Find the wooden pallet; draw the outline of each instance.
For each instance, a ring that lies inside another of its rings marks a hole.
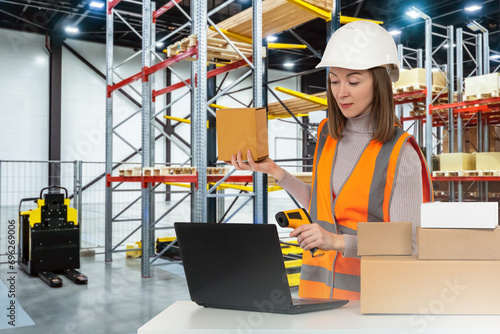
[[[433,171],[433,177],[451,177],[466,176],[465,173],[465,171]]]
[[[193,34],[173,44],[168,46],[166,49],[167,57],[171,57],[187,50],[191,47],[196,46],[197,44],[197,34]]]
[[[159,167],[144,167],[142,171],[142,175],[145,176],[160,176],[161,174],[161,168]]]
[[[307,11],[293,3],[286,0],[266,0],[262,2],[262,32],[263,38],[276,34],[317,18],[317,16]],[[251,7],[217,24],[219,28],[244,36],[248,38],[252,38],[252,14],[253,8]],[[331,12],[333,7],[333,0],[303,0],[304,2],[312,4]],[[216,31],[208,30],[208,37],[214,37],[218,34]]]
[[[196,175],[196,168],[194,167],[161,167],[161,174],[162,176],[175,175]]]
[[[294,98],[285,100],[283,102],[287,107],[294,115],[299,114],[303,114],[316,111],[325,110],[326,108],[325,106],[300,98]],[[288,116],[289,114],[282,105],[278,102],[273,102],[268,104],[268,109],[269,115],[276,116]],[[312,94],[314,96],[326,99],[326,92],[320,92],[322,93]]]
[[[461,171],[433,171],[433,177],[444,177],[442,176],[449,177],[463,176],[466,177],[485,177],[500,176],[500,170],[463,170]]]
[[[416,91],[422,90],[426,90],[428,86],[421,84],[412,84],[414,85],[410,85],[394,89],[393,88],[393,93],[395,94],[399,94]],[[444,88],[446,87],[438,86],[434,86],[433,84],[432,89],[432,93],[436,94],[441,93],[446,93],[447,89]]]
[[[499,96],[499,92],[497,91],[491,91],[493,92],[479,94],[473,95],[464,96],[466,101],[469,101],[482,99],[498,97]]]
[[[211,167],[207,167],[207,174],[212,175],[225,175],[228,173],[229,169],[230,168],[225,168]]]

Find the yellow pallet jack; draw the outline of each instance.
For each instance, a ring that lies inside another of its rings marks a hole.
[[[72,281],[77,284],[87,284],[88,278],[77,270],[80,266],[80,235],[79,224],[77,220],[77,209],[71,208],[67,189],[59,186],[49,186],[41,190],[39,198],[26,198],[21,200],[19,207],[19,248],[18,265],[31,276],[39,276],[49,287],[61,287],[63,282],[61,278],[52,272],[61,272]],[[35,202],[38,208],[28,211],[21,211],[22,202]],[[66,193],[49,193],[43,194],[44,190],[61,189]]]

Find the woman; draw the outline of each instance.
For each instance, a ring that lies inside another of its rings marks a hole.
[[[360,260],[357,256],[357,223],[382,221],[412,222],[414,237],[416,226],[420,225],[420,203],[432,200],[432,187],[424,157],[414,139],[400,128],[400,124],[395,114],[391,82],[399,79],[399,65],[394,40],[388,32],[376,24],[365,21],[356,21],[342,27],[333,34],[318,67],[329,67],[327,99],[328,103],[328,118],[322,121],[318,129],[318,137],[314,160],[312,188],[303,183],[269,159],[256,164],[248,151],[248,162],[242,162],[241,152],[232,158],[232,165],[238,170],[250,170],[267,173],[275,177],[277,183],[290,193],[304,206],[308,207],[313,224],[300,226],[290,233],[304,250],[318,248],[326,252],[321,256],[313,256],[308,252],[304,252],[299,289],[299,297],[318,298],[359,299],[360,276]],[[415,242],[413,237],[413,248],[415,253]]]

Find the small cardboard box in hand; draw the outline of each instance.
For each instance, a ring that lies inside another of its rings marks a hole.
[[[265,108],[228,108],[226,109],[218,109],[216,113],[218,156],[218,160],[223,161],[231,161],[231,156],[236,155],[238,151],[242,151],[242,159],[247,162],[247,150],[251,151],[252,156],[255,161],[259,161],[263,160],[269,156],[268,149],[267,117]]]

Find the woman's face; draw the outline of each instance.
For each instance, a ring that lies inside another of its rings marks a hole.
[[[331,84],[331,91],[341,111],[346,118],[351,118],[372,112],[371,111],[373,96],[373,86],[371,74],[368,70],[353,70],[335,67],[329,67],[329,76]]]

